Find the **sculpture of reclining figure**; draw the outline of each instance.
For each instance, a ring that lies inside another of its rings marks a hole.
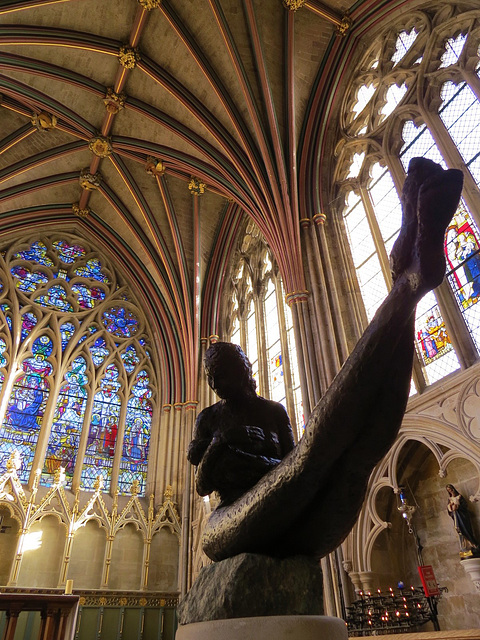
[[[444,234],[459,202],[464,177],[459,170],[445,170],[430,160],[415,157],[410,164],[402,195],[403,218],[401,231],[391,253],[392,289],[325,394],[312,412],[301,440],[294,449],[288,419],[277,404],[258,397],[247,382],[252,373],[239,354],[228,364],[207,367],[209,383],[223,400],[199,414],[193,441],[189,450],[189,459],[197,467],[197,487],[202,495],[217,489],[222,499],[207,523],[202,542],[204,551],[212,560],[220,560],[245,552],[281,557],[300,554],[322,557],[332,551],[345,539],[358,517],[372,470],[393,444],[401,424],[409,394],[414,348],[414,319],[416,305],[423,296],[442,282],[445,273]]]

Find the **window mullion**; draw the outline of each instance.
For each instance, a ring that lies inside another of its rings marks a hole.
[[[360,193],[362,201],[367,217],[368,223],[381,268],[388,290],[390,290],[392,286],[391,270],[383,239],[381,233],[375,214],[374,207],[366,187],[360,186]]]

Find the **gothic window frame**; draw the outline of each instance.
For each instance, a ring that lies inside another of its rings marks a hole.
[[[42,335],[52,342],[52,350],[44,359],[49,373],[44,377],[49,386],[49,393],[29,466],[20,471],[21,481],[32,486],[36,475],[40,469],[40,484],[51,488],[61,467],[66,470],[66,489],[95,491],[97,476],[102,474],[104,491],[124,495],[144,495],[154,472],[148,452],[158,434],[152,428],[158,421],[157,358],[152,337],[142,308],[136,301],[133,289],[103,253],[91,242],[73,233],[45,232],[6,239],[2,244],[0,259],[0,313],[3,321],[0,370],[4,378],[0,393],[1,433],[5,436],[8,423],[3,419],[11,415],[13,385],[25,374],[25,362],[34,357],[35,345]],[[118,371],[118,383],[112,378],[104,385],[99,422],[105,447],[97,445],[99,467],[92,466],[88,482],[83,481],[85,468],[95,406],[101,383],[114,366]],[[21,430],[15,427],[11,443],[0,442],[4,466],[21,436]],[[118,393],[118,419],[108,413],[112,392]],[[62,410],[77,413],[78,420],[63,420]],[[37,279],[31,275],[42,271],[49,277]],[[112,417],[108,425],[104,423],[107,417]],[[52,298],[51,289],[59,294]]]
[[[461,167],[465,175],[464,201],[474,223],[480,228],[480,176],[475,180],[442,121],[439,110],[442,106],[442,88],[446,82],[468,82],[480,103],[480,12],[476,7],[470,10],[442,5],[415,11],[397,20],[381,33],[362,55],[356,76],[350,80],[339,114],[339,134],[335,150],[336,160],[333,200],[348,237],[348,216],[356,207],[347,208],[354,198],[358,198],[364,210],[364,218],[359,214],[351,219],[358,229],[366,223],[369,229],[369,242],[362,248],[378,260],[377,272],[372,269],[371,281],[380,273],[385,289],[377,293],[377,300],[372,299],[371,309],[367,301],[365,323],[391,286],[391,278],[388,257],[394,238],[386,239],[378,223],[378,212],[372,198],[372,169],[377,163],[387,169],[398,198],[405,178],[405,170],[400,156],[404,142],[402,135],[404,122],[411,121],[418,127],[427,126],[446,167]],[[450,358],[448,373],[471,365],[479,356],[480,350],[475,347],[473,335],[449,285],[445,282],[435,290],[436,303],[444,325],[438,319],[438,326],[447,332],[456,355],[454,360],[445,339],[443,356]],[[417,342],[417,357],[414,369],[414,380],[418,392],[445,375],[438,366],[441,361],[425,357],[419,338]],[[391,87],[400,87],[407,86],[386,117],[380,118],[379,114]],[[359,247],[351,247],[355,274],[361,290],[364,286],[360,269],[367,263],[360,263]],[[465,34],[466,40],[457,60],[452,52],[458,46],[460,34]],[[392,58],[401,47],[397,45],[402,39],[408,44],[402,54]],[[442,67],[442,56],[451,63]],[[480,342],[480,330],[477,329],[477,346]],[[429,380],[433,363],[436,369]],[[418,35],[412,38],[413,28]]]

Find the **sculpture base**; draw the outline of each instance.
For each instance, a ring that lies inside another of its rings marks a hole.
[[[465,559],[461,560],[461,564],[466,572],[470,577],[475,586],[476,590],[480,592],[480,557],[472,557],[474,558]]]
[[[271,616],[247,618],[238,618],[226,620],[217,620],[181,625],[176,632],[176,640],[264,640],[268,638],[275,638],[275,640],[348,640],[347,628],[344,621],[336,617],[303,615],[301,616]]]

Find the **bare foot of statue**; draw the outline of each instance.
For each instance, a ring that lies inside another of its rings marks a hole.
[[[295,448],[286,455],[280,463],[231,504],[215,509],[206,526],[202,542],[205,553],[216,561],[244,552],[283,556],[302,554],[322,557],[336,548],[346,537],[354,524],[362,505],[370,473],[394,442],[401,425],[409,394],[414,348],[414,314],[417,303],[427,292],[441,283],[445,272],[444,233],[459,203],[463,179],[461,171],[443,169],[429,159],[413,158],[410,164],[402,195],[403,218],[401,231],[391,253],[393,284],[392,289],[323,397],[314,409],[306,425],[304,436]],[[251,426],[255,416],[249,416]]]
[[[403,215],[401,231],[393,247],[390,258],[393,279],[394,283],[402,273],[406,273],[414,290],[418,293],[419,299],[429,291],[442,283],[445,272],[444,238],[446,229],[458,204],[463,182],[463,175],[461,171],[453,169],[443,170],[441,166],[426,158],[413,158],[410,163],[402,194],[402,203]]]

